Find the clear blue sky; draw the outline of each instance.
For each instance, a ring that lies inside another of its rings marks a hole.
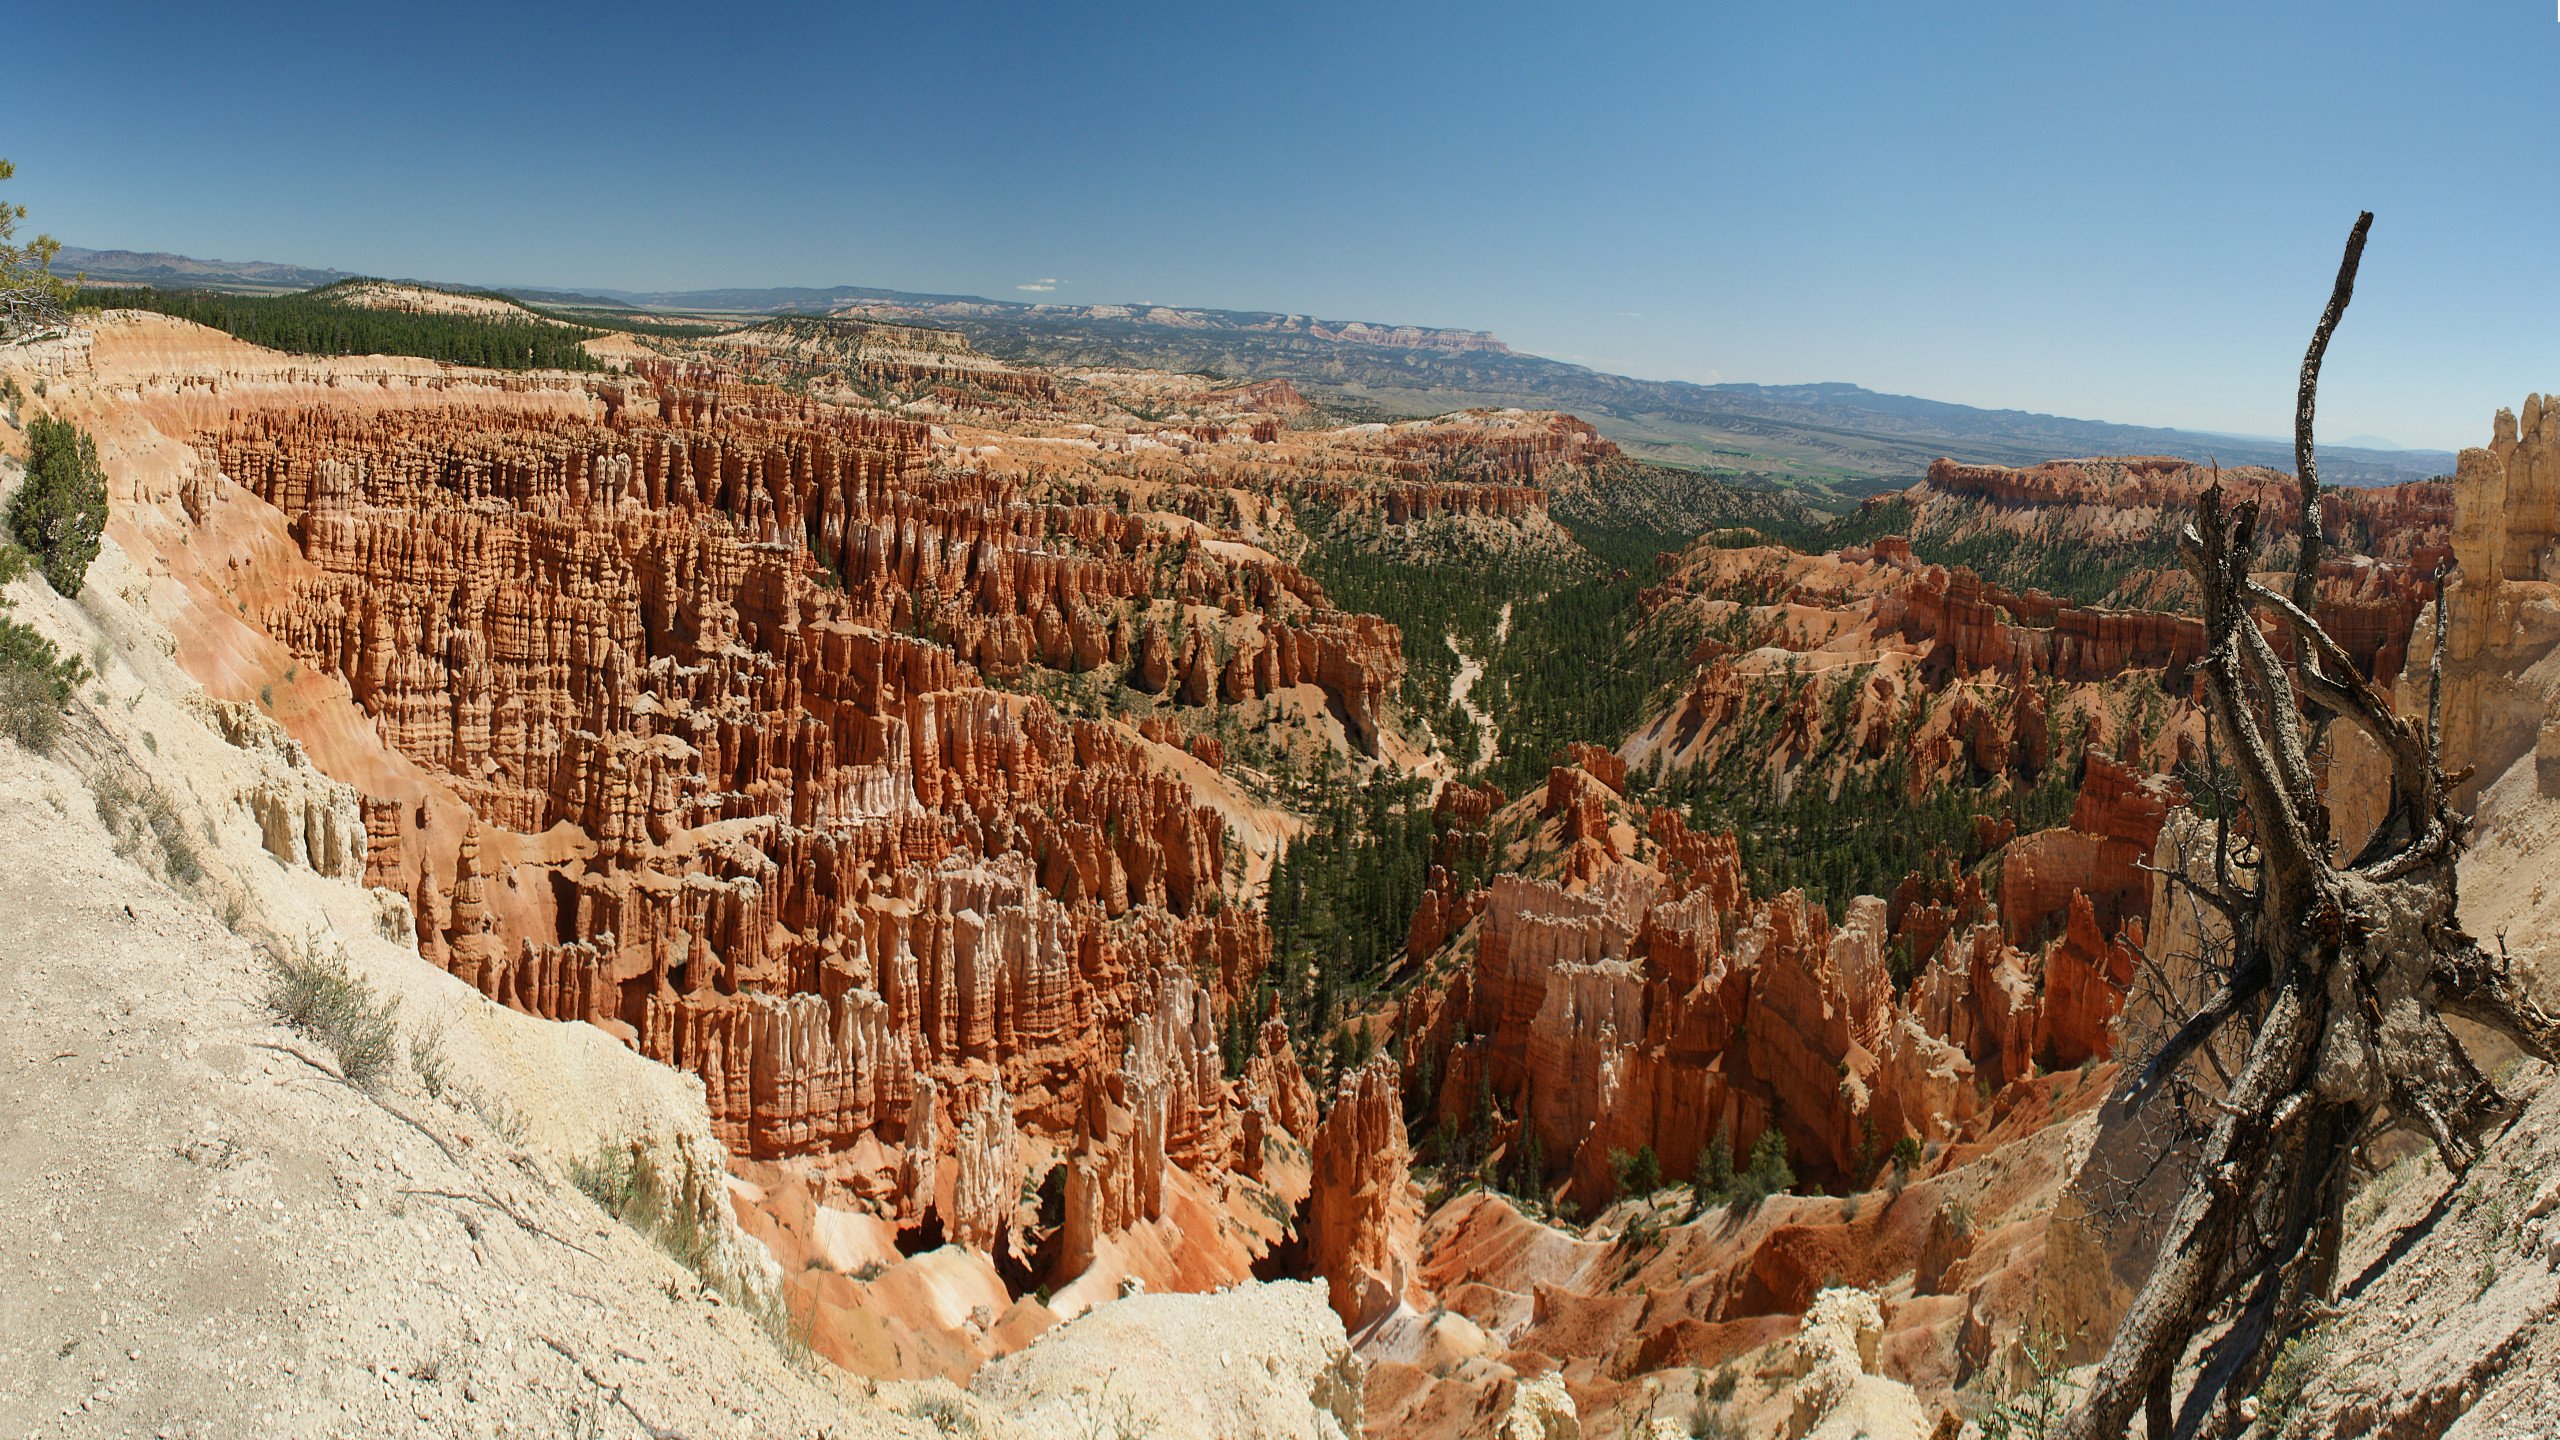
[[[13,15],[0,132],[34,222],[70,242],[479,282],[652,288],[847,283],[1082,302],[1138,300],[1485,328],[1523,348],[1642,376],[1763,381],[1836,380],[1969,403],[2269,435],[2289,429],[2292,374],[2354,211],[2379,212],[2357,305],[2333,350],[2323,433],[2447,447],[2484,441],[2493,409],[2560,382],[2560,197],[2548,158],[2560,124],[2560,20],[2552,3],[1839,5],[868,5],[140,6],[90,0]]]

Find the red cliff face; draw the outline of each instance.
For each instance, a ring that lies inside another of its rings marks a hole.
[[[1389,525],[1403,525],[1436,517],[1483,517],[1517,519],[1546,513],[1547,493],[1534,486],[1409,481],[1382,485],[1366,485],[1343,482],[1316,482],[1300,488],[1303,497],[1321,504],[1358,511],[1376,511]]]
[[[2038,1052],[2057,1066],[2110,1056],[2114,1045],[2108,1028],[2120,1008],[2142,946],[2144,918],[2151,913],[2153,887],[2146,869],[2167,813],[2186,801],[2182,789],[2168,777],[2143,776],[2099,753],[2088,755],[2083,784],[2069,827],[2025,836],[2006,847],[1998,898],[2009,944],[2026,950],[2043,948],[2043,1013]]]
[[[1380,443],[1374,459],[1361,462],[1380,472],[1360,479],[1317,479],[1295,486],[1298,495],[1324,505],[1381,515],[1392,526],[1448,516],[1516,520],[1545,515],[1550,491],[1558,483],[1622,458],[1618,448],[1585,422],[1568,415],[1506,411],[1470,411],[1430,420],[1358,428]]]
[[[1865,902],[1839,930],[1793,894],[1759,905],[1742,895],[1729,841],[1715,841],[1721,852],[1704,880],[1676,899],[1619,870],[1582,896],[1508,876],[1496,881],[1473,977],[1473,1017],[1498,1094],[1516,1096],[1546,1155],[1563,1160],[1568,1196],[1586,1204],[1610,1198],[1610,1156],[1651,1146],[1669,1175],[1690,1174],[1703,1144],[1722,1131],[1744,1152],[1771,1123],[1784,1127],[1800,1170],[1838,1176],[1859,1175],[1898,1138],[1951,1139],[1974,1108],[1972,1063],[1960,1050],[1906,1023],[1893,1003],[1882,902]]]
[[[2203,653],[2202,623],[2151,611],[2107,610],[2075,606],[2036,591],[2010,592],[1966,571],[1929,567],[1877,602],[1878,625],[1897,628],[1906,639],[1930,642],[1957,672],[1998,671],[2014,676],[2048,676],[2068,680],[2104,680],[2136,667],[2185,669]]]
[[[1572,416],[1548,412],[1472,411],[1460,415],[1393,427],[1386,449],[1398,473],[1408,479],[1450,477],[1478,483],[1507,481],[1517,485],[1533,485],[1560,467],[1587,467],[1618,458],[1622,453],[1590,424]]]
[[[1065,1224],[1060,1236],[1067,1273],[1078,1272],[1090,1264],[1102,1236],[1166,1214],[1170,1165],[1201,1172],[1224,1168],[1234,1153],[1235,1115],[1231,1094],[1224,1085],[1212,1001],[1183,971],[1162,971],[1153,986],[1153,1007],[1133,1026],[1118,1068],[1087,1088],[1065,1179]]]
[[[1926,483],[1892,499],[1913,508],[1915,522],[1942,543],[1969,538],[1997,540],[2059,554],[2135,557],[2144,565],[2166,565],[2164,542],[2193,515],[2203,491],[2218,479],[2228,505],[2256,503],[2271,565],[2291,564],[2291,539],[2299,520],[2296,485],[2282,472],[2244,467],[2219,472],[2172,459],[2131,458],[2051,462],[2027,469],[1936,462]],[[2322,529],[2332,557],[2322,565],[2318,611],[2323,621],[2369,673],[2389,681],[2404,664],[2410,623],[2432,593],[2431,576],[2454,542],[2454,487],[2433,481],[2372,488],[2331,487],[2324,492]],[[1945,600],[1914,599],[1917,627],[1954,643],[1962,664],[2100,679],[2122,666],[2183,666],[2200,638],[2191,621],[2071,606],[2032,591],[2013,594],[1960,576],[1943,586]],[[2146,604],[2186,594],[2186,580],[2171,567],[2135,588]]]
[[[1933,644],[1939,657],[1960,672],[1995,671],[2018,677],[2034,675],[2077,681],[2106,681],[2132,669],[2165,669],[2180,677],[2203,653],[2202,623],[2178,614],[2074,605],[2038,591],[2009,591],[1965,571],[1928,567],[1876,605],[1878,624],[1898,628],[1904,638]],[[2432,586],[2409,566],[2356,559],[2323,562],[2314,612],[2367,673],[2387,682],[2399,675],[2417,612],[2432,597]]]

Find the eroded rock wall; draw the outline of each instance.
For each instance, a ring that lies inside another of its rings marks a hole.
[[[2471,770],[2456,792],[2457,803],[2468,803],[2522,757],[2560,751],[2560,689],[2545,661],[2560,648],[2560,401],[2533,394],[2519,413],[2500,410],[2490,445],[2461,451],[2453,487],[2455,516],[2452,549],[2458,567],[2447,584],[2443,665],[2443,745],[2446,770]],[[2435,650],[2433,616],[2417,630],[2414,660],[2398,697],[2403,713],[2423,714],[2426,702],[2425,664]],[[2542,794],[2560,794],[2560,763],[2554,763]]]
[[[273,844],[408,896],[421,953],[498,1001],[545,1018],[590,1022],[702,1080],[716,1135],[743,1158],[807,1160],[847,1199],[993,1252],[1018,1222],[1028,1134],[1082,1157],[1068,1172],[1069,1230],[1092,1236],[1163,1212],[1164,1166],[1218,1176],[1234,1161],[1243,1123],[1216,1044],[1225,1014],[1254,995],[1271,943],[1256,914],[1223,904],[1237,856],[1228,821],[1125,726],[1063,717],[1037,699],[984,687],[981,676],[1146,664],[1127,636],[1175,607],[1221,618],[1189,626],[1164,679],[1193,704],[1239,703],[1290,686],[1318,686],[1356,733],[1374,734],[1402,667],[1394,627],[1329,609],[1303,576],[1249,546],[1202,546],[1120,505],[1027,499],[1022,480],[939,463],[927,426],[832,408],[698,364],[648,362],[601,382],[589,414],[476,407],[249,406],[204,427],[184,509],[207,534],[266,536],[233,555],[226,599],[320,682],[342,683],[383,749],[417,770],[371,777],[380,793],[266,797]],[[1288,1134],[1311,1135],[1314,1107],[1283,1031],[1262,1046],[1253,1097]]]
[[[1587,820],[1569,811],[1548,822],[1569,851],[1560,879],[1499,874],[1481,894],[1473,957],[1437,990],[1404,1004],[1399,1023],[1441,1077],[1429,1108],[1445,1122],[1463,1122],[1481,1083],[1517,1115],[1569,1200],[1595,1206],[1615,1195],[1612,1159],[1650,1147],[1667,1176],[1691,1175],[1703,1146],[1724,1135],[1742,1157],[1765,1129],[1780,1128],[1799,1174],[1864,1183],[1900,1142],[1951,1144],[1975,1134],[1992,1092],[2045,1069],[2107,1057],[2153,904],[2147,865],[2164,818],[2181,799],[2173,784],[2092,754],[2071,824],[2011,842],[1997,901],[1969,879],[1943,896],[1912,883],[1896,899],[1859,898],[1838,924],[1797,892],[1753,898],[1731,836],[1695,834],[1670,810],[1643,813],[1652,862],[1598,856],[1576,830],[1612,828],[1614,806]],[[1560,766],[1547,789],[1582,793],[1559,777],[1605,792],[1605,782]]]

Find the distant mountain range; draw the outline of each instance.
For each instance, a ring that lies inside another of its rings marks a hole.
[[[65,245],[53,262],[56,272],[82,275],[89,283],[104,285],[146,285],[173,288],[215,288],[229,290],[293,291],[328,284],[348,277],[346,272],[271,262],[206,260],[163,252],[135,252],[127,250],[95,250]]]
[[[1437,413],[1472,406],[1554,407],[1583,415],[1630,452],[1649,458],[1728,471],[1743,479],[1860,493],[1916,480],[1938,456],[2009,465],[2102,454],[2157,454],[2293,469],[2291,442],[2085,420],[2014,410],[1993,410],[1867,390],[1849,383],[1770,385],[1641,380],[1511,350],[1483,332],[1398,329],[1393,344],[1373,339],[1381,330],[1265,313],[1130,307],[1065,307],[907,297],[846,302],[833,313],[956,329],[989,354],[1054,366],[1136,365],[1238,378],[1287,375],[1311,398],[1353,415]],[[2322,446],[2323,476],[2343,483],[2384,484],[2448,474],[2455,460],[2450,452]]]
[[[992,356],[1051,367],[1143,367],[1243,380],[1286,376],[1311,399],[1346,418],[1364,419],[1505,406],[1572,410],[1637,456],[1724,472],[1744,481],[1853,496],[1911,483],[1939,456],[2006,465],[2101,454],[2157,454],[2292,469],[2289,441],[1988,409],[1876,392],[1848,383],[1769,385],[1640,380],[1516,351],[1484,331],[1322,320],[1303,315],[1147,305],[1054,305],[848,286],[650,292],[492,287],[551,308],[749,315],[822,314],[948,328]],[[346,272],[263,262],[205,261],[177,255],[64,248],[59,264],[101,283],[272,290],[331,283]],[[2320,452],[2324,478],[2351,484],[2387,484],[2451,473],[2451,452],[2324,444]]]

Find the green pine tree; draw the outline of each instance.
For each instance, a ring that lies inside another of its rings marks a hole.
[[[1784,1139],[1777,1126],[1773,1124],[1753,1143],[1749,1167],[1743,1178],[1743,1191],[1754,1201],[1789,1190],[1795,1182]]]
[[[1724,1120],[1719,1122],[1715,1135],[1699,1152],[1692,1183],[1699,1205],[1721,1204],[1733,1197],[1735,1182],[1735,1161],[1731,1122]]]
[[[26,476],[10,505],[7,523],[17,542],[30,554],[50,585],[65,596],[76,596],[90,564],[98,554],[107,511],[105,476],[92,437],[77,427],[54,417],[38,416],[28,425],[29,454]]]

